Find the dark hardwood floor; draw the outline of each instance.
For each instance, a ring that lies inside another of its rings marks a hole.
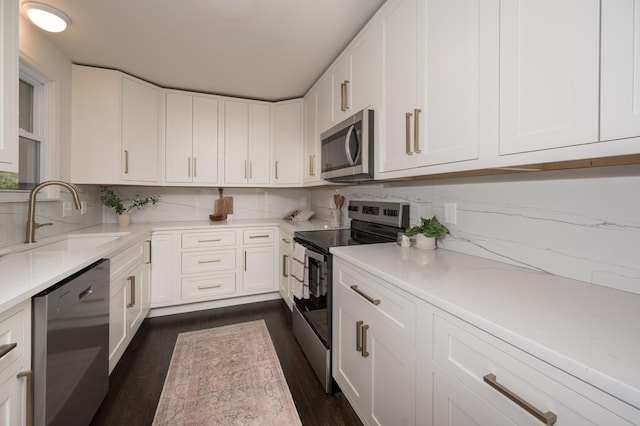
[[[111,375],[110,380],[110,390],[90,425],[119,425],[136,426],[151,425],[169,366],[178,333],[261,319],[265,320],[293,398],[303,425],[362,425],[342,393],[326,395],[292,333],[291,313],[282,300],[276,300],[239,306],[146,319]]]

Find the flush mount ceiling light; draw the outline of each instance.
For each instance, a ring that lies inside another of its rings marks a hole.
[[[70,18],[61,11],[53,7],[43,3],[27,1],[22,4],[30,20],[36,25],[44,30],[51,32],[63,32],[71,22]]]

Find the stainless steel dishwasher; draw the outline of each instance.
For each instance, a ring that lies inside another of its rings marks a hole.
[[[46,425],[85,426],[89,424],[108,391],[109,299],[109,259],[102,259],[33,297],[33,348],[34,394],[34,425]]]

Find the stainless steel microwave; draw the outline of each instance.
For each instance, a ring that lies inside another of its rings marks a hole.
[[[373,154],[374,142],[374,111],[370,109],[364,109],[321,134],[321,178],[329,181],[342,183],[374,180],[374,158]]]

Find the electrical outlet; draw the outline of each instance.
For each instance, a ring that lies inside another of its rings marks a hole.
[[[456,203],[445,203],[444,206],[444,222],[448,224],[453,224],[454,226],[457,222],[457,207]]]

